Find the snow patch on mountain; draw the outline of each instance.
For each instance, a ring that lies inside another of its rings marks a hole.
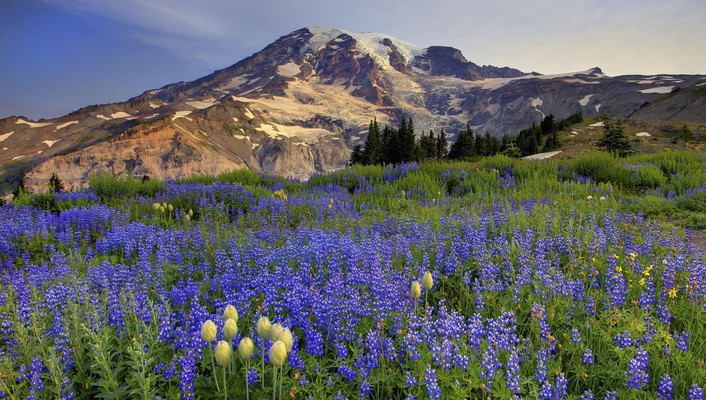
[[[61,140],[62,139],[59,139],[55,140],[44,140],[42,143],[46,145],[47,145],[48,148],[52,147],[54,144]]]
[[[186,111],[177,111],[174,116],[171,117],[172,121],[174,121],[179,118],[184,118],[190,121],[193,121],[193,119],[186,117],[192,113],[192,111],[188,110]]]
[[[647,94],[667,94],[671,92],[674,88],[674,86],[660,86],[656,87],[647,89],[639,90],[639,92]]]
[[[96,115],[97,118],[108,121],[112,119],[112,118],[107,117],[101,114]]]
[[[71,125],[77,124],[80,122],[77,120],[72,120],[74,121],[70,121],[57,126],[55,130],[55,131],[61,129],[65,128]]]
[[[546,117],[545,116],[545,115],[542,111],[538,109],[538,106],[540,106],[543,104],[543,100],[541,98],[537,97],[537,98],[532,99],[531,106],[535,108],[534,109],[542,115],[542,118]]]
[[[54,124],[52,123],[38,123],[27,121],[21,118],[17,118],[16,124],[25,124],[27,125],[31,128],[38,128],[48,126]]]
[[[357,47],[361,52],[370,54],[376,61],[380,65],[385,68],[392,68],[389,61],[389,56],[391,49],[382,43],[385,39],[389,39],[405,59],[408,64],[416,57],[424,54],[426,50],[421,47],[383,34],[375,33],[354,33],[339,29],[316,27],[307,27],[309,31],[313,35],[304,49],[318,51],[337,38],[341,35],[345,34],[354,38],[357,43]]]
[[[131,114],[121,111],[114,113],[111,114],[111,118],[115,119],[122,118],[127,118],[131,117]]]
[[[0,142],[2,142],[9,138],[14,132],[15,131],[11,131],[11,132],[0,135]]]
[[[585,107],[589,102],[592,96],[594,96],[594,94],[589,94],[580,99],[579,102],[580,105]]]
[[[300,65],[299,65],[294,62],[289,62],[289,63],[282,65],[280,65],[277,69],[277,73],[282,76],[285,77],[292,78],[296,75],[300,73]]]
[[[221,104],[219,102],[212,98],[210,99],[198,101],[188,101],[185,103],[191,106],[200,110],[202,109],[206,109],[217,104]]]

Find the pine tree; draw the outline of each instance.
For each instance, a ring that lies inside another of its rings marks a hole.
[[[350,158],[349,165],[360,164],[362,163],[362,147],[360,144],[356,144],[354,147]]]
[[[612,154],[619,157],[625,157],[634,152],[632,145],[624,130],[622,123],[619,119],[614,122],[605,117],[604,127],[605,135],[600,139],[599,139],[597,144],[599,147],[603,147]]]
[[[448,145],[445,133],[443,127],[436,139],[436,158],[439,160],[446,157],[448,150]]]
[[[399,145],[398,134],[397,130],[393,128],[388,125],[386,125],[383,130],[382,136],[383,148],[383,163],[394,164],[399,163]]]
[[[376,120],[372,120],[369,126],[368,135],[366,139],[365,146],[362,152],[361,159],[361,163],[365,165],[369,165],[382,163],[383,159],[383,144],[380,137],[379,128]]]
[[[430,130],[429,135],[423,134],[421,135],[417,145],[418,151],[419,159],[422,160],[429,158],[436,158],[436,140],[433,131]]]
[[[416,138],[415,138],[413,122],[411,116],[407,122],[403,116],[401,121],[398,135],[399,143],[399,162],[408,162],[416,160],[416,156],[417,152],[416,147]]]
[[[64,191],[64,187],[62,182],[55,173],[53,173],[50,178],[49,183],[49,191],[55,193],[59,193]]]
[[[477,154],[475,150],[475,145],[473,137],[473,131],[468,124],[466,130],[460,132],[456,140],[452,145],[447,158],[454,159],[463,159]]]

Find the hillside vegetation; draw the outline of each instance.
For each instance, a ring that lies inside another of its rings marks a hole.
[[[314,177],[304,184],[242,170],[176,182],[97,176],[86,190],[31,196],[23,192],[0,210],[0,377],[0,393],[7,398],[243,398],[366,398],[370,399],[507,398],[700,398],[705,383],[706,269],[701,251],[678,226],[705,227],[706,160],[694,152],[664,152],[617,159],[603,153],[588,154],[567,162],[519,160],[500,155],[473,162],[431,162],[384,166],[359,166]]]

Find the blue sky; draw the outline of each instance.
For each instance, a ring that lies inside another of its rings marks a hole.
[[[265,0],[260,1],[204,0],[3,0],[0,6],[0,118],[12,115],[23,115],[34,119],[60,116],[86,105],[123,101],[144,91],[178,81],[189,81],[233,64],[292,31],[310,25],[341,28],[354,32],[380,32],[421,46],[446,45],[459,48],[469,60],[481,65],[490,64],[549,74],[582,70],[599,65],[608,75],[673,73],[706,73],[706,0],[653,1],[649,0],[550,0],[520,1],[498,0],[375,1]]]

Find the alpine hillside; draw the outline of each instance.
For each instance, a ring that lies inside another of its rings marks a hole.
[[[103,171],[167,179],[180,178],[197,173],[214,174],[240,167],[299,179],[345,166],[354,145],[363,142],[369,122],[396,123],[403,116],[413,118],[417,133],[444,128],[451,140],[469,123],[477,132],[500,136],[518,131],[550,114],[560,118],[579,111],[586,115],[632,115],[644,105],[674,91],[703,83],[706,76],[676,75],[608,77],[598,68],[557,75],[528,73],[507,67],[481,66],[467,60],[458,49],[440,46],[422,48],[382,34],[353,33],[338,29],[307,27],[283,36],[259,52],[231,66],[191,82],[181,82],[145,92],[125,102],[85,107],[60,118],[33,122],[20,116],[0,119],[0,182],[4,193],[14,188],[22,175],[29,190],[44,190],[51,175],[56,174],[67,188],[84,186],[92,175]]]

